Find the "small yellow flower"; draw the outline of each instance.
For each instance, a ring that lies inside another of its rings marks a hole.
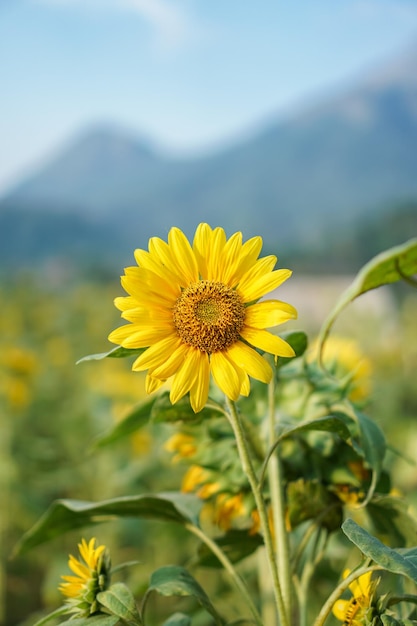
[[[64,582],[58,587],[62,594],[67,598],[68,612],[76,613],[78,617],[87,617],[95,613],[99,610],[99,605],[96,599],[98,593],[105,590],[108,586],[110,581],[110,559],[107,551],[104,545],[95,547],[96,539],[92,538],[88,544],[84,538],[78,546],[81,559],[77,559],[72,555],[69,556],[69,567],[75,575],[62,575]]]
[[[186,458],[192,457],[196,453],[197,449],[195,439],[193,436],[178,432],[171,436],[165,443],[164,447],[167,451],[176,453],[173,458],[173,461],[176,462]]]
[[[351,583],[349,588],[353,596],[350,600],[341,599],[337,600],[333,607],[333,613],[337,619],[343,623],[343,626],[363,626],[367,612],[372,605],[372,599],[375,586],[371,581],[372,572],[367,572]],[[344,579],[351,573],[348,569],[342,574]]]
[[[189,392],[191,405],[195,412],[200,412],[208,401],[210,376],[229,399],[237,400],[240,395],[248,395],[250,390],[249,376],[268,384],[272,377],[272,368],[257,350],[285,357],[295,356],[289,343],[267,330],[298,316],[294,307],[278,300],[257,301],[290,277],[291,271],[287,269],[273,270],[278,258],[273,255],[258,259],[262,246],[262,237],[255,237],[243,243],[242,233],[236,232],[228,240],[222,228],[212,228],[204,222],[197,227],[192,246],[180,228],[171,228],[166,242],[156,237],[150,239],[147,251],[139,249],[134,252],[137,266],[126,268],[121,284],[129,296],[116,298],[115,305],[129,323],[113,331],[109,336],[109,340],[126,348],[147,348],[134,362],[132,369],[136,371],[147,371],[146,388],[148,394],[158,389],[171,377],[170,400],[174,404]]]
[[[214,508],[214,522],[223,530],[229,530],[232,525],[232,521],[236,518],[245,516],[247,512],[243,502],[243,494],[237,494],[233,495],[225,493],[221,493],[216,498]]]

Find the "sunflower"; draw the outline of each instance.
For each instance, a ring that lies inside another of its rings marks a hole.
[[[121,281],[128,296],[116,298],[115,305],[129,323],[113,331],[109,336],[109,340],[126,348],[147,348],[134,362],[132,369],[136,371],[147,371],[146,390],[150,394],[171,378],[170,401],[174,404],[189,392],[192,409],[198,413],[207,403],[211,374],[215,383],[228,398],[235,400],[241,395],[248,395],[250,390],[249,376],[268,384],[272,377],[272,368],[257,350],[285,357],[295,356],[288,342],[266,330],[296,317],[296,310],[289,304],[277,300],[257,301],[282,284],[292,273],[286,269],[274,270],[277,259],[271,255],[258,259],[262,246],[262,237],[254,237],[242,244],[242,233],[237,232],[228,239],[222,227],[213,229],[203,222],[197,227],[192,246],[179,228],[171,228],[167,242],[155,237],[150,239],[147,251],[139,249],[134,252],[137,266],[126,268]]]
[[[332,609],[335,617],[343,623],[343,626],[361,626],[366,623],[365,620],[369,611],[373,604],[372,600],[375,587],[375,583],[371,583],[371,578],[372,572],[367,572],[351,583],[349,588],[353,596],[351,599],[340,599],[336,601]],[[344,579],[351,573],[348,569],[342,574]]]
[[[59,589],[67,599],[68,612],[76,613],[78,617],[87,617],[99,611],[99,605],[96,599],[98,593],[107,589],[110,581],[110,559],[107,551],[104,545],[95,547],[96,539],[92,538],[88,544],[84,538],[78,546],[81,559],[77,559],[72,555],[70,555],[68,564],[70,568],[75,575],[65,575],[61,578],[65,581],[60,585]]]

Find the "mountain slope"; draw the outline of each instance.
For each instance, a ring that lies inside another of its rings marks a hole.
[[[417,197],[417,53],[413,51],[401,60],[394,60],[370,73],[355,86],[311,108],[299,111],[286,119],[268,125],[248,139],[230,148],[199,159],[174,159],[157,152],[139,139],[111,128],[94,128],[77,138],[43,169],[10,192],[0,203],[0,215],[18,213],[46,211],[50,215],[57,213],[76,216],[80,234],[85,221],[86,241],[97,237],[94,248],[105,231],[114,235],[114,254],[119,254],[121,247],[144,246],[148,237],[155,234],[164,236],[171,225],[178,225],[190,235],[199,221],[221,224],[229,231],[242,230],[246,236],[262,234],[267,247],[320,244],[324,233],[352,228],[365,212],[367,216],[377,215],[380,207]],[[53,241],[50,236],[42,242],[42,247],[53,254]],[[106,248],[112,253],[112,246],[106,235]]]

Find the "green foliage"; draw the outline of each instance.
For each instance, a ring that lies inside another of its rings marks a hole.
[[[197,600],[201,606],[214,618],[216,626],[223,626],[225,622],[219,615],[205,592],[200,585],[194,578],[185,568],[177,566],[165,566],[153,572],[149,585],[148,592],[155,591],[164,596],[191,596]]]

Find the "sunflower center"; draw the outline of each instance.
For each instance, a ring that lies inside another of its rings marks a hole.
[[[210,354],[214,352],[225,350],[238,340],[244,323],[245,315],[245,306],[239,294],[234,290],[220,282],[202,280],[192,284],[184,290],[174,306],[173,317],[174,325],[179,336],[185,344],[195,347]]]

